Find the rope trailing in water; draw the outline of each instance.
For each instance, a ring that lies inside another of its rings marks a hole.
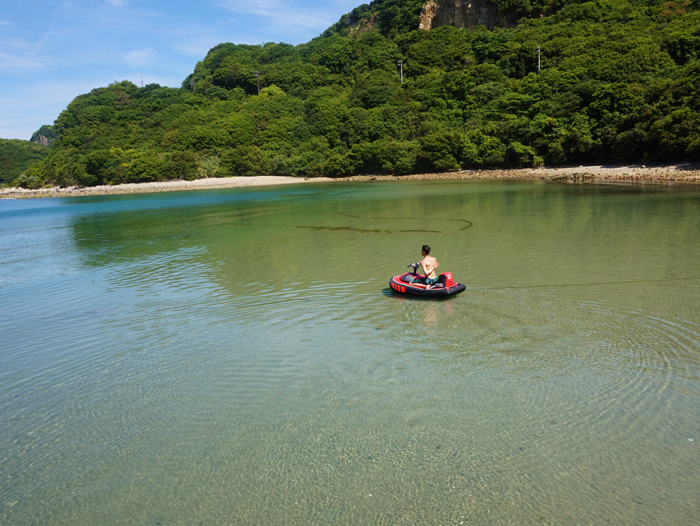
[[[345,214],[340,213],[341,216],[352,218],[361,219],[384,220],[390,220],[413,221],[416,219],[415,217],[411,218],[382,217],[368,217]],[[457,221],[466,223],[467,225],[458,230],[465,230],[473,226],[473,222],[468,220],[460,219],[431,218],[423,218],[429,221]]]
[[[690,280],[700,280],[700,276],[698,277],[670,278],[662,279],[633,280],[625,281],[602,282],[586,283],[573,283],[563,284],[541,285],[517,286],[481,288],[468,289],[474,291],[510,290],[530,289],[535,288],[552,288],[563,287],[586,286],[616,285],[627,284],[638,284],[658,282],[683,281]]]

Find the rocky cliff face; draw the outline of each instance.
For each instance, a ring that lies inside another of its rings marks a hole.
[[[31,142],[44,146],[50,146],[56,138],[56,134],[52,126],[48,125],[43,125],[40,129],[35,132],[30,139]]]
[[[31,142],[44,146],[49,146],[50,142],[48,138],[43,135],[39,135],[35,137],[33,135]]]
[[[491,30],[497,27],[516,27],[514,16],[499,11],[496,5],[487,0],[430,0],[423,6],[419,30],[428,30],[447,25],[463,28],[471,28],[482,25]]]

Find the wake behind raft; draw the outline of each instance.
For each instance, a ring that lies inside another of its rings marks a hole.
[[[404,274],[392,277],[389,284],[393,291],[404,294],[409,294],[427,297],[441,297],[455,295],[463,292],[466,288],[464,284],[454,282],[452,273],[446,272],[439,275],[435,284],[430,286],[419,283],[413,283],[414,279],[425,277],[412,272],[406,272]]]

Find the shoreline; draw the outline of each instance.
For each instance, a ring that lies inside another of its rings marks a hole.
[[[311,178],[284,176],[252,176],[244,177],[208,178],[189,181],[183,180],[164,181],[160,182],[128,183],[117,185],[104,185],[85,187],[72,186],[68,187],[54,187],[32,190],[20,188],[10,188],[0,189],[0,199],[6,198],[19,199],[114,195],[140,194],[213,189],[254,187],[315,182],[327,182],[336,180],[328,178]]]
[[[10,188],[0,189],[0,199],[15,199],[134,194],[180,191],[250,187],[321,182],[354,181],[453,180],[466,179],[523,179],[553,181],[576,183],[642,183],[665,184],[700,184],[700,163],[674,165],[621,165],[536,168],[463,170],[455,172],[414,174],[400,176],[388,175],[362,175],[336,178],[320,177],[316,178],[283,176],[264,176],[211,178],[188,181],[181,180],[160,182],[134,183],[88,187],[57,187],[32,190],[20,188]]]
[[[478,179],[512,179],[535,180],[575,183],[592,183],[673,184],[700,184],[700,162],[672,165],[601,165],[581,166],[499,169],[460,170],[456,172],[415,174],[399,176],[387,175],[363,175],[340,178],[334,180],[354,181],[441,180]]]

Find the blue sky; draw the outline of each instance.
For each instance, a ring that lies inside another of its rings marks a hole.
[[[177,87],[212,46],[222,42],[256,44],[271,42],[303,43],[317,36],[346,13],[363,2],[359,0],[300,1],[296,0],[205,0],[198,2],[150,0],[53,0],[0,0],[0,67],[3,89],[0,93],[0,138],[28,139],[42,124],[50,124],[75,96],[115,81],[130,80],[138,85],[152,83]]]

